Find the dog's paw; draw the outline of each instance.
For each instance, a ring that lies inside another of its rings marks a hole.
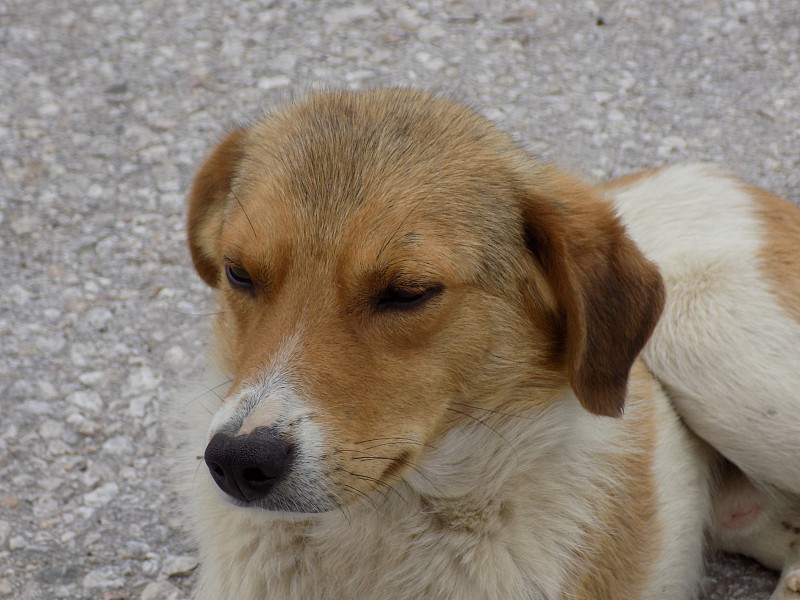
[[[800,570],[797,570],[789,574],[785,581],[786,587],[790,591],[796,593],[800,593]]]
[[[777,588],[769,600],[800,600],[800,565],[796,565],[785,572],[782,576]]]

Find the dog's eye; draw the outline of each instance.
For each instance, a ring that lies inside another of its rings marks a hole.
[[[425,288],[407,288],[395,286],[390,286],[383,290],[376,298],[375,304],[377,309],[382,310],[406,310],[418,307],[434,296],[442,292],[443,287],[438,285]]]
[[[254,286],[252,279],[246,270],[240,267],[232,265],[226,265],[225,270],[226,276],[232,287],[239,289],[252,290]]]

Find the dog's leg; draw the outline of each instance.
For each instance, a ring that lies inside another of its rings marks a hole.
[[[779,584],[770,600],[800,600],[800,497],[786,493],[769,490],[759,490],[734,466],[727,464],[722,471],[714,502],[715,519],[711,535],[719,549],[751,556],[769,568],[783,572]]]
[[[611,184],[614,201],[630,235],[650,259],[658,263],[667,288],[667,302],[663,315],[643,354],[646,362],[658,379],[669,388],[677,411],[691,430],[740,467],[752,479],[800,495],[800,462],[796,443],[800,436],[800,422],[796,417],[800,396],[800,210],[790,203],[707,166],[684,164]]]
[[[785,570],[777,588],[769,600],[797,600],[800,596],[800,562],[798,562]]]

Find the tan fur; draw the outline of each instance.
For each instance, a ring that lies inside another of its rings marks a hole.
[[[758,216],[764,229],[763,241],[759,257],[760,262],[773,294],[777,297],[785,311],[800,324],[800,256],[796,240],[800,238],[800,210],[790,202],[751,185],[748,189],[754,199]]]
[[[661,385],[638,359],[664,307],[664,286],[659,272],[630,239],[607,198],[647,181],[660,169],[596,187],[530,158],[481,116],[444,98],[407,89],[316,93],[228,136],[200,169],[189,199],[189,245],[198,274],[216,290],[221,307],[215,329],[220,366],[232,384],[209,429],[189,454],[194,457],[220,428],[235,427],[234,436],[257,435],[261,428],[279,428],[309,464],[304,497],[289,498],[303,510],[275,515],[256,503],[244,508],[224,502],[208,478],[193,478],[194,522],[204,562],[200,598],[276,598],[445,598],[682,599],[693,593],[698,581],[704,529],[710,518],[710,455],[677,418]],[[769,247],[770,276],[776,284],[794,276],[784,267],[794,260],[789,244]],[[425,297],[411,309],[394,304],[397,290]],[[253,283],[240,287],[226,280],[226,265]],[[770,216],[769,228],[784,227]]]

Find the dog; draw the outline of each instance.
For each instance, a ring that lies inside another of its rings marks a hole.
[[[197,595],[201,600],[322,599],[612,599],[690,599],[698,592],[706,548],[747,554],[782,574],[772,600],[800,600],[800,211],[789,203],[709,165],[678,165],[654,170],[592,185],[530,156],[477,112],[441,95],[401,88],[315,92],[229,134],[203,163],[189,193],[188,238],[194,266],[220,303],[213,336],[219,375],[185,411],[187,441],[181,451],[189,518],[202,560]]]

